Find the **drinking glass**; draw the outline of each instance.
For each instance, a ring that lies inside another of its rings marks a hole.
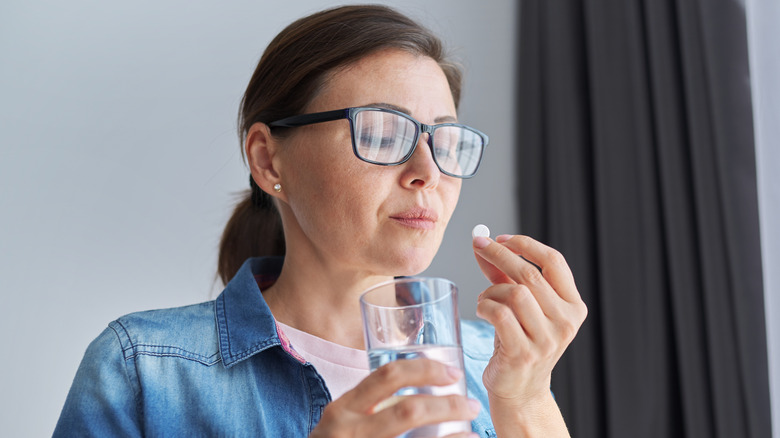
[[[460,328],[457,305],[457,286],[444,278],[408,277],[395,279],[375,286],[364,292],[360,299],[366,345],[371,372],[389,362],[423,357],[439,361],[453,367],[464,370]],[[400,390],[390,398],[380,404],[376,409],[382,409],[398,402],[403,397],[419,394],[446,395],[453,394],[466,395],[466,386],[464,378],[455,383],[447,386],[406,387]],[[405,438],[426,437],[439,437],[458,432],[467,432],[471,430],[469,421],[453,421],[412,429],[399,437]]]

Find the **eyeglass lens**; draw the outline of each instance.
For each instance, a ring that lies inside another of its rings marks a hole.
[[[353,130],[356,151],[361,158],[371,162],[385,164],[396,164],[405,160],[415,145],[415,138],[417,134],[417,126],[412,120],[394,113],[376,110],[366,110],[355,114]],[[433,133],[432,143],[435,160],[443,171],[460,176],[473,174],[480,161],[483,146],[481,137],[476,133],[463,127],[446,125],[436,127]]]

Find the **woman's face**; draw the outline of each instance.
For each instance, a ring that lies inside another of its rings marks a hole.
[[[286,235],[288,257],[299,254],[335,267],[346,268],[365,275],[414,275],[428,267],[440,245],[446,226],[457,203],[462,180],[442,174],[434,162],[427,142],[427,134],[422,134],[413,156],[404,165],[380,166],[361,161],[353,153],[348,119],[295,128],[279,148],[280,177],[284,195],[280,204]],[[330,74],[323,88],[306,109],[307,113],[362,106],[386,106],[403,111],[426,125],[456,120],[456,110],[446,77],[434,59],[396,50],[383,50]]]

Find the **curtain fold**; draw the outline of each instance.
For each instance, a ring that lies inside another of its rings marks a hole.
[[[520,215],[522,231],[560,250],[569,261],[589,310],[589,318],[553,373],[553,387],[572,433],[576,437],[770,437],[768,375],[745,13],[742,4],[734,0],[640,0],[569,2],[525,0],[520,9],[520,42],[518,98]]]

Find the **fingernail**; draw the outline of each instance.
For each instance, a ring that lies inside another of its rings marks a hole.
[[[458,368],[450,366],[447,366],[447,371],[448,373],[453,379],[458,380],[462,378],[463,376],[463,371]]]
[[[481,404],[478,400],[472,399],[468,399],[468,401],[469,409],[474,413],[479,413],[481,410]]]
[[[503,234],[501,235],[500,235],[495,238],[496,242],[502,243],[508,240],[512,237],[511,235]]]
[[[478,249],[482,249],[489,245],[490,241],[487,237],[478,236],[473,239],[473,246],[477,248]]]

